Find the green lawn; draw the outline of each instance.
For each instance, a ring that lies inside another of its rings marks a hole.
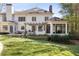
[[[63,56],[61,55],[66,56],[68,56],[79,55],[79,46],[77,45],[67,45],[61,44],[51,43],[42,39],[36,39],[38,40],[34,39],[36,40],[32,39],[24,38],[16,37],[2,36],[0,36],[0,40],[4,45],[4,49],[2,55],[3,56]]]

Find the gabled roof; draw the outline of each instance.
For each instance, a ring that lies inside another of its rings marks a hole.
[[[35,8],[27,9],[29,10],[19,11],[14,12],[16,13],[51,13],[49,11],[36,7]]]
[[[42,9],[41,9],[37,7],[34,8],[26,10],[28,12],[37,12],[35,11],[42,12],[49,12],[49,11]]]
[[[57,21],[61,21],[62,20],[63,22],[63,19],[62,19],[58,17],[54,17],[50,18],[50,20]]]
[[[53,23],[54,24],[67,24],[68,21],[65,20],[61,18],[55,17],[50,18],[47,22],[47,24]]]

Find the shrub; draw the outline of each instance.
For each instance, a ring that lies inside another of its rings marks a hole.
[[[71,42],[69,41],[75,40],[79,40],[79,35],[75,34],[70,34],[68,35],[62,36],[58,35],[54,35],[48,36],[48,41],[59,43],[65,43],[70,44]]]
[[[59,43],[65,43],[69,44],[70,42],[68,41],[72,38],[68,35],[62,36],[56,35],[52,35],[48,37],[48,41]]]

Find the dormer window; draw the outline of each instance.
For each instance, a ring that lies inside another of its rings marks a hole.
[[[48,19],[48,17],[45,17],[45,21],[49,20]]]
[[[32,17],[32,21],[36,21],[36,17]]]
[[[25,17],[18,17],[18,21],[23,22],[21,21],[25,21]]]

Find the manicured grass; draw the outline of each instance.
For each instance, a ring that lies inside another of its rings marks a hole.
[[[42,39],[41,40],[39,39],[31,39],[19,37],[14,37],[4,36],[0,36],[0,40],[4,45],[4,49],[2,55],[3,56],[63,56],[61,55],[66,56],[68,56],[79,55],[79,46],[77,45],[66,45],[53,43],[46,41]]]

